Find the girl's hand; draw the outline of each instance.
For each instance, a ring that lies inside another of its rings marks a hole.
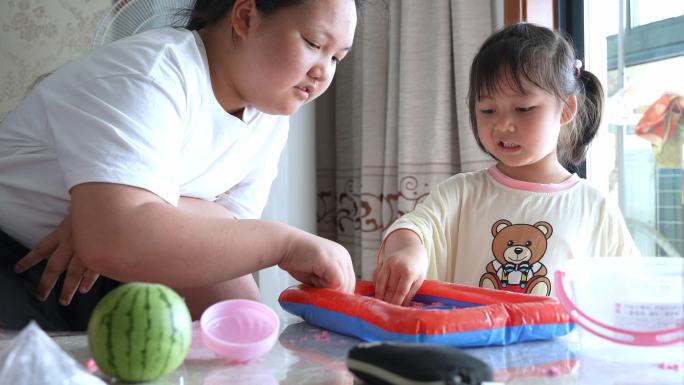
[[[373,280],[375,288],[375,297],[392,304],[408,306],[426,277],[428,264],[426,252],[419,237],[411,231],[405,230],[399,230],[389,235],[379,256],[377,265],[373,275]]]
[[[353,293],[355,288],[355,277],[350,255],[344,247],[337,243],[297,229],[297,234],[290,243],[278,266],[287,272],[300,282],[317,287],[326,287],[343,291],[349,293]]]
[[[38,300],[43,301],[48,297],[59,277],[66,271],[66,274],[59,300],[62,305],[69,305],[77,289],[82,293],[87,293],[98,278],[99,274],[89,270],[82,264],[81,260],[74,252],[72,236],[71,217],[69,213],[56,229],[44,238],[25,256],[16,263],[15,268],[16,273],[22,273],[47,258],[48,261],[40,280],[35,295]]]

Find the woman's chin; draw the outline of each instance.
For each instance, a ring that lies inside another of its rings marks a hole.
[[[298,111],[304,103],[299,102],[295,103],[290,103],[286,105],[274,106],[264,106],[262,107],[258,106],[254,106],[259,110],[267,114],[272,115],[282,115],[287,116],[292,115]]]

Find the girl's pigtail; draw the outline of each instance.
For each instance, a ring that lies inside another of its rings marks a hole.
[[[584,159],[590,143],[595,137],[598,131],[602,118],[604,102],[604,95],[603,88],[599,80],[595,75],[588,71],[579,69],[578,82],[579,91],[577,95],[578,108],[576,117],[574,123],[578,125],[574,144],[570,150],[566,155],[566,160],[573,164],[577,165],[581,163]]]

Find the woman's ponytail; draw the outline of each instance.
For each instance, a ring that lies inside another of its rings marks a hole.
[[[234,0],[195,0],[192,8],[182,12],[187,15],[188,21],[185,28],[189,30],[199,30],[215,23],[224,17],[232,8],[234,4]]]

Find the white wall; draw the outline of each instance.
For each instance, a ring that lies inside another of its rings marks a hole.
[[[296,114],[291,117],[288,143],[281,157],[279,168],[279,174],[272,186],[269,200],[262,217],[268,219],[289,224],[312,233],[316,233],[315,156],[315,110],[313,102],[302,107]],[[277,298],[281,291],[297,282],[285,272],[276,266],[261,271],[256,274],[256,278],[259,283],[262,301],[275,310],[280,310]]]

